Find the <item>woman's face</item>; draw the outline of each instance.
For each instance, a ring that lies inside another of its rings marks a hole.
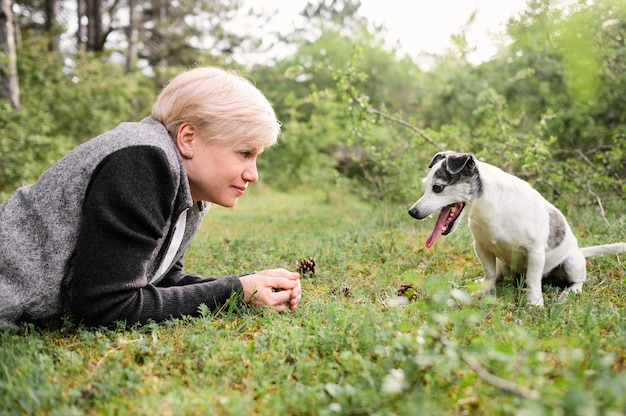
[[[246,144],[235,144],[231,142],[213,141],[207,142],[197,137],[193,142],[190,159],[183,157],[191,190],[192,200],[197,201],[208,201],[226,207],[232,207],[236,205],[238,198],[244,194],[249,182],[255,182],[259,179],[255,160],[262,153],[263,149],[254,145]]]

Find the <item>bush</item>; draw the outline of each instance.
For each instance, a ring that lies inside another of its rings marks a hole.
[[[149,115],[150,108],[158,93],[150,77],[140,73],[125,74],[121,67],[94,55],[84,55],[66,59],[60,53],[47,53],[47,44],[43,38],[27,38],[20,50],[18,68],[22,105],[21,109],[14,109],[6,102],[0,102],[0,192],[9,192],[22,184],[32,182],[55,161],[75,146],[112,128],[122,121],[133,121]]]

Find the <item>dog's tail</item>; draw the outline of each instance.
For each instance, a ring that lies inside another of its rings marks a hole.
[[[611,244],[601,245],[585,247],[581,247],[580,250],[583,254],[585,258],[590,257],[607,254],[616,254],[626,252],[626,244],[625,242]]]

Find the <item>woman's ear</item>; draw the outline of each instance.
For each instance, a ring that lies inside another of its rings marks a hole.
[[[182,123],[179,127],[176,135],[175,142],[179,151],[183,157],[189,159],[193,157],[193,150],[194,142],[196,138],[196,130],[191,124],[187,123]]]

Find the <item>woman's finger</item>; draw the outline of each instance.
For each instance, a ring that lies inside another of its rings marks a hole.
[[[296,280],[300,277],[299,273],[289,271],[283,268],[274,269],[264,270],[255,273],[257,274],[270,277],[276,277],[287,278],[292,280]]]

